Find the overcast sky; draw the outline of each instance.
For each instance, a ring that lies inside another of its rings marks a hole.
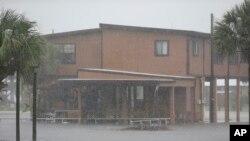
[[[104,23],[126,25],[139,26],[163,28],[191,30],[205,32],[210,32],[210,14],[213,13],[216,19],[221,19],[224,13],[232,8],[235,4],[239,4],[245,0],[0,0],[0,5],[1,9],[11,9],[15,10],[19,13],[23,13],[28,18],[37,22],[39,31],[44,34],[51,33],[53,29],[55,33],[60,32],[85,29],[93,28],[97,28],[100,23]]]

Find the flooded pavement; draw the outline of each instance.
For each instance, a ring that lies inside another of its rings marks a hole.
[[[202,124],[182,125],[170,126],[168,130],[157,130],[153,131],[145,130],[124,130],[125,126],[107,125],[95,125],[73,124],[68,124],[70,123],[62,124],[38,123],[37,128],[37,140],[40,141],[164,141],[168,140],[175,141],[225,141],[229,140],[229,124],[222,123],[212,124]],[[15,119],[0,120],[0,141],[15,141]],[[32,137],[32,122],[29,120],[21,120],[21,141],[31,141]]]

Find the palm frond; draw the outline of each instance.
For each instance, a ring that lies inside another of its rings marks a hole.
[[[217,22],[215,27],[214,30],[214,37],[213,35],[214,43],[215,47],[221,52],[225,54],[229,54],[229,55],[241,50],[250,50],[250,36],[249,38],[250,30],[250,1],[245,0],[241,5],[235,6],[232,10],[227,12],[224,16],[222,21]]]
[[[3,10],[0,15],[0,66],[4,66],[2,69],[4,73],[1,72],[1,75],[8,75],[8,70],[12,70],[12,72],[16,70],[19,65],[21,75],[25,81],[29,79],[33,70],[32,66],[39,64],[41,60],[41,58],[45,53],[43,49],[46,45],[46,41],[35,29],[36,23],[25,18],[22,14],[18,14],[11,10]]]

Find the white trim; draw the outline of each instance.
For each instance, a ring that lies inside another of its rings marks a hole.
[[[158,74],[146,73],[138,72],[126,71],[116,70],[106,69],[90,68],[79,68],[79,70],[85,71],[83,70],[90,71],[106,72],[115,73],[121,73],[125,74],[138,75],[150,76],[155,77],[173,78],[178,79],[195,79],[195,77],[189,76],[182,76],[170,75]]]
[[[71,78],[65,78],[63,79],[58,79],[58,81],[136,81],[134,82],[139,81],[152,81],[167,82],[174,82],[174,80],[172,79],[85,79]]]

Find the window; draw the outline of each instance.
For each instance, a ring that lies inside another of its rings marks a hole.
[[[136,96],[135,94],[135,101],[134,106],[135,110],[143,110],[144,108],[144,87],[142,86],[136,86],[135,89],[136,94],[135,92]]]
[[[214,64],[223,64],[223,60],[224,56],[220,53],[218,52],[214,52],[213,60]]]
[[[57,44],[56,46],[59,50],[60,51],[59,58],[62,64],[74,64],[75,62],[75,44]]]
[[[194,40],[192,42],[192,50],[193,56],[197,56],[198,54],[198,42]]]
[[[243,63],[247,63],[248,61],[248,60],[247,56],[245,56],[241,54],[241,58],[240,62]]]
[[[164,56],[169,55],[169,45],[168,41],[156,41],[155,44],[155,54],[158,56]]]
[[[238,55],[237,54],[233,54],[229,56],[229,64],[232,65],[236,65],[238,62]]]
[[[136,92],[136,99],[139,100],[143,100],[144,99],[144,95],[143,86],[137,86],[136,89],[137,87]]]

